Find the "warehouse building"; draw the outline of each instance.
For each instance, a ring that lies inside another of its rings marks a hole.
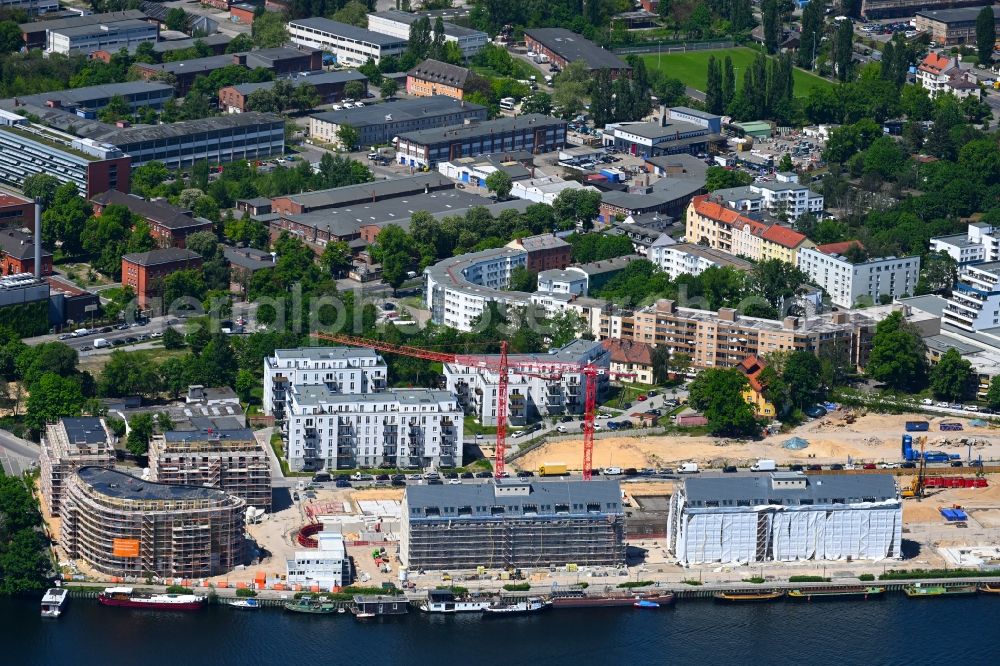
[[[59,515],[63,487],[73,473],[81,467],[91,466],[111,468],[115,461],[112,436],[103,419],[95,417],[64,417],[57,423],[49,423],[41,440],[41,453],[39,461],[41,492],[51,516],[55,517]]]
[[[940,46],[949,46],[961,44],[976,45],[976,27],[978,16],[985,7],[979,6],[946,9],[917,11],[915,17],[915,30],[928,32],[933,40]],[[993,10],[996,30],[1000,33],[1000,5],[994,5]]]
[[[108,25],[119,22],[135,20],[148,20],[147,13],[138,9],[92,14],[81,16],[70,16],[66,18],[37,21],[21,24],[20,28],[25,45],[28,49],[37,48],[45,48],[47,43],[47,36],[50,31],[56,32],[68,29],[85,26]]]
[[[919,11],[924,12],[934,10],[945,10],[954,8],[973,7],[982,7],[985,0],[863,0],[861,6],[861,16],[870,21],[879,19],[913,17]]]
[[[631,75],[631,67],[614,54],[582,36],[564,28],[532,28],[524,30],[525,42],[527,48],[549,58],[551,62],[564,69],[570,62],[582,61],[589,71],[609,70],[612,78]]]
[[[248,506],[269,512],[272,504],[270,462],[263,445],[256,440],[252,430],[246,428],[226,430],[209,428],[190,431],[169,431],[151,438],[148,452],[150,480],[173,485],[187,485],[217,488],[243,499]]]
[[[115,22],[48,30],[46,52],[67,55],[88,55],[95,51],[102,50],[115,53],[122,49],[133,50],[143,43],[155,43],[159,36],[158,24],[134,19]]]
[[[298,215],[323,210],[348,207],[366,202],[379,201],[410,196],[420,193],[428,193],[444,190],[455,189],[455,184],[440,173],[420,173],[412,176],[375,181],[315,191],[276,197],[272,199],[272,213]]]
[[[686,478],[671,498],[667,532],[668,548],[682,565],[714,564],[741,564],[772,561],[832,560],[880,560],[901,558],[902,506],[894,478],[890,475],[859,475],[847,474],[808,476],[801,472],[775,472],[768,474],[749,474],[733,476]]]
[[[336,56],[338,64],[360,66],[372,59],[378,64],[383,57],[401,55],[408,48],[408,38],[395,37],[320,17],[312,17],[289,21],[287,27],[291,41],[296,44],[321,49]]]
[[[60,544],[70,559],[81,559],[102,574],[129,578],[166,577],[199,578],[220,575],[244,564],[246,503],[241,499],[217,489],[194,486],[170,485],[147,481],[115,470],[89,466],[79,469],[68,481],[62,497]]]
[[[24,108],[33,112],[43,109],[54,109],[86,119],[95,119],[98,112],[109,104],[112,98],[121,97],[133,112],[145,106],[160,110],[166,101],[173,98],[175,92],[173,86],[157,81],[131,81],[122,83],[115,83],[52,91],[10,98],[0,101],[0,107],[15,113]]]
[[[412,25],[422,17],[413,13],[392,9],[368,14],[368,30],[405,40],[409,39]],[[469,58],[477,54],[489,42],[489,36],[484,32],[445,21],[443,22],[444,34],[444,41],[457,44],[464,58]],[[433,30],[437,19],[430,19],[432,39],[435,36]]]
[[[411,570],[466,570],[480,568],[534,568],[575,564],[583,566],[619,566],[625,563],[625,516],[618,482],[609,480],[575,481],[534,481],[501,479],[481,484],[429,486],[408,486],[403,499],[399,557],[403,566]]]

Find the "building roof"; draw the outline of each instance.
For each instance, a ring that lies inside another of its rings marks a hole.
[[[443,95],[393,100],[378,104],[357,108],[329,111],[311,115],[314,119],[339,125],[346,124],[358,128],[411,121],[459,113],[469,113],[482,112],[482,116],[486,118],[486,107]]]
[[[163,433],[163,437],[166,442],[204,442],[218,440],[224,440],[228,442],[252,442],[255,449],[257,445],[252,429],[247,428],[241,428],[229,430],[219,430],[212,428],[207,429],[187,430],[171,430]]]
[[[473,74],[470,69],[433,59],[427,59],[408,71],[407,75],[419,79],[463,89],[466,83]]]
[[[200,226],[211,225],[211,221],[204,218],[196,218],[188,211],[183,210],[172,205],[165,201],[153,201],[131,194],[126,194],[117,190],[110,190],[92,197],[92,202],[103,206],[112,205],[119,205],[124,206],[134,213],[161,226],[174,230]]]
[[[704,217],[732,226],[741,226],[750,225],[752,230],[759,234],[765,230],[767,225],[757,220],[744,216],[738,212],[709,199],[710,195],[703,195],[692,198],[692,205],[696,213]]]
[[[44,106],[51,101],[59,102],[62,107],[87,106],[95,102],[107,100],[116,95],[128,98],[140,95],[147,95],[153,93],[173,95],[173,86],[161,82],[131,81],[132,82],[115,83],[52,91],[16,97],[18,105],[32,105]],[[14,99],[10,98],[3,101],[3,107],[14,109]]]
[[[774,223],[761,234],[761,238],[785,247],[793,249],[802,244],[807,238],[805,235],[792,229]]]
[[[105,34],[125,30],[134,30],[138,29],[151,30],[155,30],[155,26],[146,21],[137,19],[128,19],[109,23],[93,24],[75,26],[71,26],[59,29],[55,29],[49,28],[48,32],[62,35],[70,37],[81,36],[88,36],[98,34]]]
[[[835,255],[843,255],[852,247],[857,246],[863,250],[864,248],[863,244],[857,240],[850,240],[841,242],[824,244],[816,246],[815,250],[826,254]]]
[[[231,264],[240,268],[252,271],[273,267],[274,264],[270,253],[254,248],[239,248],[228,246],[224,246],[223,252],[226,259]]]
[[[955,63],[952,59],[938,53],[931,52],[921,62],[918,68],[921,70],[937,74],[944,73],[953,67]]]
[[[612,363],[652,366],[652,346],[644,342],[609,338],[602,341],[602,345],[610,352]]]
[[[383,47],[405,46],[407,42],[398,38],[321,17],[313,17],[293,20],[288,23],[289,27],[296,26],[301,26],[365,43]]]
[[[569,243],[552,233],[524,237],[513,241],[510,244],[520,247],[529,253],[539,251],[571,247]]]
[[[443,520],[458,518],[458,510],[468,508],[469,517],[495,517],[495,507],[503,507],[508,516],[518,516],[533,512],[542,515],[567,514],[571,515],[622,514],[622,508],[619,482],[611,480],[593,480],[589,481],[567,480],[527,481],[502,479],[479,484],[408,486],[405,491],[405,503],[410,513],[403,520],[426,520],[424,513],[427,508],[439,510],[440,515],[432,518]]]
[[[629,264],[635,261],[644,259],[638,255],[626,255],[624,256],[602,260],[580,265],[575,267],[585,272],[590,277],[601,274],[623,270]]]
[[[67,435],[67,440],[71,446],[77,444],[96,444],[108,442],[108,434],[105,430],[100,417],[64,417],[60,421]]]
[[[375,181],[311,192],[292,194],[277,198],[287,199],[307,209],[321,209],[337,207],[361,200],[378,200],[422,192],[426,189],[443,189],[454,188],[454,182],[437,172],[428,172],[406,177]]]
[[[767,365],[764,361],[755,355],[752,354],[747,356],[736,366],[739,371],[746,376],[752,389],[759,393],[765,389],[759,380],[759,376]]]
[[[9,228],[0,230],[0,251],[4,255],[23,261],[33,259],[34,255],[34,236],[23,232],[18,229]],[[43,247],[42,252],[43,262],[46,257],[51,258],[52,254]]]
[[[153,48],[153,52],[162,53],[190,48],[195,46],[197,42],[201,42],[206,46],[210,47],[215,46],[228,45],[232,40],[234,36],[224,33],[216,33],[216,34],[187,39],[167,40],[154,43]]]
[[[744,271],[749,271],[753,269],[754,263],[725,251],[693,243],[687,242],[685,243],[662,243],[661,246],[667,246],[669,250],[700,257],[709,261],[719,266],[732,268]],[[660,238],[669,238],[667,235]]]
[[[101,137],[101,141],[118,146],[125,146],[136,143],[159,141],[201,133],[276,123],[284,124],[284,119],[277,115],[268,113],[246,112],[153,126],[138,126],[120,129],[114,127],[112,132]]]
[[[5,191],[0,191],[0,206],[6,206],[21,205],[33,203],[31,200]]]
[[[290,394],[298,405],[308,405],[312,406],[338,404],[359,405],[380,405],[390,403],[396,403],[414,406],[424,405],[453,404],[457,410],[457,399],[451,391],[431,389],[395,389],[375,393],[357,394],[346,394],[335,391],[325,384],[300,386],[296,385],[292,387]]]
[[[967,7],[936,10],[921,10],[916,12],[915,15],[946,24],[954,23],[975,22],[979,14],[984,9],[983,5],[974,7]],[[993,5],[995,17],[1000,17],[1000,5]]]
[[[842,474],[811,476],[800,473],[774,473],[770,474],[746,474],[688,478],[684,479],[684,490],[689,503],[726,500],[737,501],[749,501],[751,505],[773,504],[775,500],[787,505],[798,505],[802,499],[810,500],[817,505],[839,503],[851,504],[866,501],[875,502],[898,499],[894,477],[886,474]],[[784,488],[772,488],[772,479],[802,478],[806,479],[806,489]]]
[[[394,9],[386,10],[367,14],[370,17],[374,16],[410,26],[422,17],[420,14],[402,11]],[[467,36],[486,33],[447,22],[447,16],[442,15],[444,22],[444,34],[447,36],[456,37]],[[431,27],[433,31],[435,20],[431,20]]]
[[[278,80],[286,80],[295,86],[310,84],[315,86],[326,85],[332,85],[354,81],[368,81],[367,77],[356,70],[337,70],[322,72],[303,72],[293,76],[288,76],[272,81],[238,84],[230,87],[245,96],[257,90],[272,88]]]
[[[675,138],[678,142],[687,139],[693,139],[697,142],[707,141],[709,136],[708,129],[703,126],[683,121],[673,120],[667,120],[664,125],[659,122],[643,122],[621,123],[616,124],[615,130],[620,130],[644,138],[652,140]],[[679,138],[678,133],[689,133],[698,132],[697,136]]]
[[[530,37],[550,50],[568,61],[574,61],[581,60],[592,70],[602,69],[629,70],[629,66],[615,55],[582,36],[564,28],[532,28],[524,30],[525,35]]]
[[[169,263],[201,259],[201,256],[191,250],[171,247],[173,248],[162,248],[156,249],[146,252],[126,254],[122,258],[124,261],[146,267]]]
[[[213,500],[223,503],[243,503],[239,499],[219,489],[197,486],[158,483],[149,481],[118,471],[101,467],[88,467],[81,468],[76,472],[81,481],[100,494],[109,497],[130,500],[165,501],[202,500]]]
[[[670,107],[667,111],[677,111],[677,112],[706,120],[712,120],[721,119],[721,116],[704,111],[699,110],[684,106],[678,106],[674,107]]]
[[[274,353],[274,359],[287,361],[297,359],[304,359],[312,361],[358,359],[372,359],[384,363],[380,355],[374,349],[355,347],[302,347],[290,349],[276,349]]]
[[[80,16],[74,16],[67,18],[50,20],[36,21],[25,23],[19,26],[22,33],[27,34],[50,31],[62,31],[68,28],[91,25],[105,24],[128,20],[143,19],[147,17],[145,12],[138,10],[126,10],[124,11],[103,13]]]
[[[528,127],[539,128],[566,126],[566,121],[539,114],[525,114],[517,117],[504,117],[493,120],[443,128],[434,128],[405,133],[400,135],[400,140],[406,140],[419,145],[427,145],[507,132]]]

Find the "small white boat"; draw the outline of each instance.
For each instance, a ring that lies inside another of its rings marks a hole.
[[[510,602],[504,601],[492,603],[483,609],[484,617],[491,617],[509,615],[517,615],[534,613],[543,611],[550,608],[550,602],[538,597],[530,597],[517,602]]]
[[[365,612],[359,611],[354,614],[357,619],[367,619],[376,617],[376,614],[372,612]]]
[[[244,598],[227,603],[231,607],[241,609],[257,609],[261,607],[259,601],[254,598]]]
[[[494,600],[483,598],[460,598],[450,591],[446,590],[429,590],[427,599],[419,607],[423,612],[449,614],[465,612],[481,612],[491,605]]]
[[[68,597],[68,590],[61,588],[49,588],[46,592],[41,601],[41,616],[49,618],[58,618],[61,614],[64,606]]]

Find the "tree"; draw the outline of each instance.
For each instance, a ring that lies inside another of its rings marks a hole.
[[[155,196],[156,189],[165,181],[170,177],[170,173],[162,162],[158,161],[151,161],[133,170],[131,174],[131,178],[130,182],[132,191],[141,196],[148,197]]]
[[[537,273],[530,271],[524,267],[518,266],[512,270],[508,290],[531,293],[537,291]]]
[[[788,387],[790,399],[795,406],[801,409],[812,404],[822,397],[821,376],[821,360],[811,352],[803,351],[795,351],[785,361],[782,378]]]
[[[182,32],[186,32],[187,26],[187,13],[181,8],[175,7],[168,10],[165,17],[165,25],[168,30]]]
[[[25,528],[14,532],[0,548],[0,595],[12,596],[45,589],[46,577],[51,565],[48,555],[47,541],[42,533],[33,528]],[[3,477],[0,481],[7,479],[12,483],[21,484],[20,480],[13,477]],[[8,514],[0,514],[0,521],[8,518]]]
[[[250,34],[244,33],[240,33],[230,41],[225,50],[225,54],[233,54],[250,51],[254,46],[254,41]]]
[[[425,17],[421,17],[412,23],[410,27],[407,53],[417,61],[421,61],[427,58],[432,46],[433,41],[431,24],[429,18]]]
[[[710,55],[707,65],[707,80],[705,104],[706,108],[710,113],[719,114],[724,112],[723,76],[720,62],[716,60],[715,55]]]
[[[153,433],[153,415],[149,413],[141,413],[133,416],[129,421],[129,432],[126,442],[126,447],[133,455],[140,456],[145,456],[148,450],[149,441]]]
[[[390,224],[383,228],[376,237],[376,242],[372,250],[374,258],[382,264],[383,278],[395,291],[405,281],[407,272],[413,263],[413,246],[412,239],[407,232],[397,225]]]
[[[358,144],[359,138],[359,132],[349,124],[343,123],[338,128],[336,135],[341,148],[349,152],[355,149]]]
[[[251,30],[251,35],[255,47],[259,49],[280,47],[289,40],[284,15],[277,12],[265,12],[254,19]]]
[[[551,114],[552,110],[552,97],[548,94],[544,92],[536,92],[522,100],[521,112],[524,114],[535,113],[545,115]]]
[[[776,52],[781,35],[782,29],[781,17],[778,0],[762,0],[761,5],[761,10],[764,34],[764,45],[768,53],[772,54]]]
[[[320,264],[332,275],[336,277],[342,277],[353,267],[353,258],[349,245],[344,241],[335,241],[327,244],[320,259]]]
[[[59,185],[55,192],[50,206],[42,213],[42,236],[44,243],[54,248],[59,242],[64,253],[71,256],[81,253],[81,238],[86,222],[92,211],[90,204],[80,197],[76,185],[70,182]]]
[[[333,14],[332,19],[336,21],[361,28],[368,28],[367,6],[356,0],[351,0],[344,5],[340,10]]]
[[[144,398],[150,398],[158,394],[161,386],[159,376],[155,365],[150,363],[147,355],[140,353],[130,353],[117,350],[112,352],[111,356],[102,373],[98,386],[99,395],[110,397],[120,397],[137,395]]]
[[[183,334],[172,327],[168,327],[164,330],[162,340],[164,349],[179,349],[184,347],[185,343]]]
[[[813,62],[819,50],[824,25],[826,1],[816,0],[807,4],[802,12],[802,28],[800,38],[800,44],[797,55],[799,68],[813,69]]]
[[[789,172],[794,170],[794,166],[790,153],[784,153],[779,161],[778,168],[778,172]]]
[[[710,166],[706,172],[706,189],[711,192],[720,189],[726,189],[748,185],[753,182],[753,176],[745,172],[738,170],[732,170],[716,166]]]
[[[994,10],[992,6],[987,5],[978,13],[976,24],[976,41],[979,63],[984,66],[989,64],[992,59],[992,54],[995,47],[996,39],[996,27]]]
[[[996,375],[991,379],[986,398],[987,405],[990,409],[995,410],[1000,409],[1000,375]]]
[[[365,93],[365,85],[361,81],[353,80],[347,82],[344,87],[344,96],[347,98],[358,99],[364,97]]]
[[[253,373],[245,369],[240,369],[236,375],[235,390],[241,401],[248,404],[252,398],[252,392],[257,387],[258,382]]]
[[[735,71],[731,56],[727,55],[724,60],[724,64],[722,86],[722,98],[723,108],[726,109],[735,97]]]
[[[955,348],[951,348],[941,356],[938,363],[930,370],[930,388],[937,399],[960,402],[967,398],[972,394],[974,376],[971,363],[962,357],[961,353]]]
[[[901,312],[894,312],[877,325],[866,369],[868,375],[894,389],[915,392],[919,391],[926,383],[926,371],[925,348],[918,334],[905,321]]]
[[[27,198],[40,202],[43,208],[48,208],[54,199],[56,191],[60,185],[60,181],[55,177],[46,173],[40,173],[31,175],[25,178],[22,189]]]
[[[853,58],[853,23],[848,20],[843,20],[838,23],[834,44],[834,68],[838,78],[841,81],[849,81],[851,77]]]
[[[0,21],[0,54],[6,54],[18,51],[23,47],[23,38],[18,23],[10,20]]]
[[[385,99],[392,99],[396,94],[398,89],[398,85],[394,79],[386,77],[382,81],[379,87],[381,97]]]
[[[570,221],[577,227],[586,230],[592,228],[594,219],[598,216],[601,199],[600,193],[587,190],[580,190],[566,189],[561,192],[553,202],[552,207],[557,219],[562,222]]]
[[[85,399],[80,383],[75,378],[63,377],[52,372],[46,372],[38,380],[30,385],[27,406],[26,422],[33,431],[38,432],[49,422],[57,420],[62,417],[79,415]]]
[[[501,170],[497,170],[487,176],[485,183],[487,190],[496,194],[498,200],[506,200],[509,196],[513,186],[513,182],[510,176],[507,172]]]
[[[703,371],[690,384],[689,401],[693,408],[703,413],[707,420],[712,434],[720,436],[753,437],[759,433],[759,425],[756,420],[753,407],[744,400],[743,393],[749,384],[745,375],[735,369],[722,369],[714,368]]]

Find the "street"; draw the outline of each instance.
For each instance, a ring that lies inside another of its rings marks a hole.
[[[0,462],[3,466],[4,473],[11,476],[18,476],[34,467],[38,464],[40,453],[38,446],[20,438],[5,430],[0,430]]]

